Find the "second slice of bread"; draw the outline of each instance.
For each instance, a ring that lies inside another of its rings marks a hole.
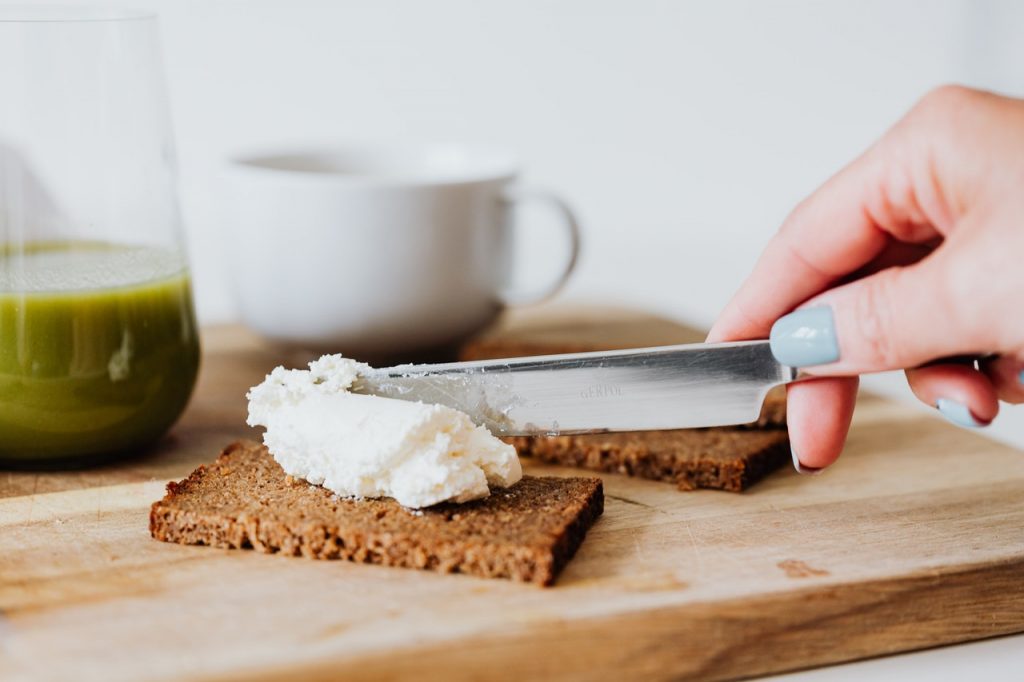
[[[682,490],[705,488],[741,492],[790,460],[788,436],[786,429],[786,401],[783,389],[770,392],[757,422],[731,427],[590,434],[582,435],[519,437],[507,439],[522,456],[533,457],[549,463],[622,474],[673,483]],[[466,343],[460,354],[461,359],[473,360],[622,349],[621,346],[603,346],[585,343],[554,343],[519,339],[511,342],[500,338],[487,338]]]

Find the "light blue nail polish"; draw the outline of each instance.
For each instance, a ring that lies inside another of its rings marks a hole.
[[[986,426],[974,418],[967,406],[957,401],[941,398],[936,401],[936,407],[943,416],[949,421],[959,426],[969,428],[978,428]]]
[[[796,472],[802,475],[816,475],[824,471],[824,468],[813,468],[802,465],[796,452],[796,451],[791,448],[791,455],[794,468]]]
[[[1024,370],[1022,370],[1019,375],[1018,378],[1018,379],[1020,383],[1024,384]]]
[[[839,350],[835,334],[832,308],[825,306],[798,310],[777,320],[772,327],[770,334],[770,345],[773,355],[780,363],[794,367],[807,367],[832,363],[839,359]]]

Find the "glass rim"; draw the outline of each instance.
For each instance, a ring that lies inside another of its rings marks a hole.
[[[0,5],[0,24],[59,23],[105,23],[152,20],[157,18],[157,12],[150,10],[128,8],[113,6],[77,6],[53,4],[49,5],[37,5],[19,4],[17,5]]]

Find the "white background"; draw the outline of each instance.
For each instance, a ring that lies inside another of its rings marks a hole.
[[[748,271],[764,243],[794,204],[876,138],[928,89],[944,82],[962,82],[1024,96],[1024,4],[1007,1],[711,2],[544,0],[482,2],[478,0],[264,1],[168,0],[146,4],[160,10],[180,162],[182,200],[202,320],[232,320],[234,311],[222,263],[228,256],[217,198],[217,169],[228,150],[291,141],[465,141],[507,146],[524,160],[527,182],[556,189],[574,204],[585,224],[586,251],[566,298],[633,303],[707,326]],[[541,216],[535,218],[526,278],[542,276],[561,246],[545,242]],[[994,658],[1005,673],[1024,664],[1020,638],[995,642],[963,661]],[[1024,444],[1024,415],[1007,411],[989,432]],[[956,661],[927,653],[911,659],[910,671],[957,671]],[[888,661],[870,673],[902,676],[909,670]],[[870,385],[899,392],[898,382],[883,379]]]
[[[1024,10],[1019,3],[958,1],[788,2],[547,1],[395,0],[364,2],[170,0],[148,4],[160,10],[181,170],[181,192],[202,320],[231,320],[235,313],[223,262],[229,258],[216,179],[224,156],[234,150],[292,142],[399,141],[457,141],[505,146],[523,158],[526,182],[556,189],[574,204],[586,227],[586,251],[565,298],[628,302],[707,326],[751,267],[762,246],[794,204],[873,141],[930,87],[956,81],[1024,95]],[[522,279],[540,278],[552,270],[562,244],[545,238],[545,216],[528,213]],[[1005,413],[989,433],[1024,445],[1024,417]],[[870,381],[867,386],[907,396],[901,378]]]

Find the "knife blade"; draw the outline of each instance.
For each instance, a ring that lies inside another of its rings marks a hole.
[[[710,344],[691,344],[638,349],[439,364],[407,365],[375,369],[361,376],[352,388],[353,392],[445,405],[462,411],[497,435],[551,435],[611,431],[654,430],[731,425],[756,421],[765,397],[770,388],[802,378],[800,371],[776,361],[766,340]]]

